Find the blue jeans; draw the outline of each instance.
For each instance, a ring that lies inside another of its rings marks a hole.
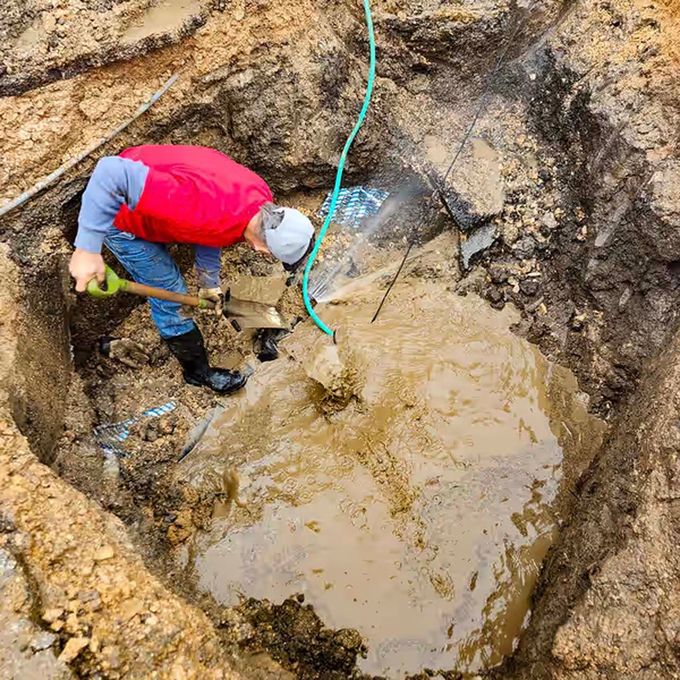
[[[142,284],[163,288],[170,291],[187,293],[186,284],[166,245],[147,241],[112,227],[106,235],[104,243],[135,281]],[[162,338],[169,338],[184,334],[195,328],[194,321],[181,313],[181,304],[149,298],[152,317]]]

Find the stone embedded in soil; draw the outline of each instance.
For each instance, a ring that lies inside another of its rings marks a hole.
[[[96,562],[100,562],[105,561],[111,559],[114,555],[114,548],[110,545],[104,545],[95,551],[93,558]]]
[[[117,646],[109,645],[102,648],[101,654],[104,667],[113,670],[117,670],[121,664],[121,655],[120,650]]]
[[[492,282],[496,284],[501,284],[506,282],[508,278],[509,274],[509,270],[507,266],[497,263],[491,263],[488,269],[489,276]]]
[[[58,639],[57,636],[51,633],[44,631],[35,636],[31,641],[30,646],[33,651],[40,651],[52,647]]]
[[[538,293],[539,289],[539,283],[534,279],[523,279],[520,283],[520,289],[523,294],[530,297],[534,296]]]
[[[514,243],[513,248],[514,251],[517,256],[524,259],[532,257],[536,248],[536,242],[534,238],[530,236],[525,236]]]
[[[144,603],[138,599],[132,598],[120,604],[120,614],[123,620],[127,621],[140,614],[141,614],[144,609]]]
[[[45,611],[42,616],[42,619],[46,622],[51,624],[62,616],[65,611],[61,608],[50,608]]]
[[[504,242],[508,245],[512,245],[519,237],[519,228],[517,224],[513,222],[505,222],[502,228],[502,234]]]
[[[493,245],[496,235],[496,227],[492,223],[478,228],[466,237],[461,237],[459,244],[459,256],[462,270],[465,272],[469,270],[473,258],[483,253]]]
[[[90,639],[86,637],[73,637],[68,640],[59,656],[59,660],[68,663],[72,662],[90,642]]]
[[[502,290],[498,288],[494,287],[490,287],[485,290],[485,296],[489,301],[494,309],[502,309],[505,305],[505,296]]]
[[[547,228],[551,230],[556,228],[558,224],[554,214],[551,212],[546,212],[543,216],[541,221],[543,225]]]

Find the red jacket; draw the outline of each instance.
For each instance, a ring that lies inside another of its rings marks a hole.
[[[120,153],[121,157],[141,162],[149,168],[143,191],[135,209],[131,210],[123,203],[114,220],[115,227],[149,241],[167,243],[174,242],[219,247],[229,246],[241,240],[247,224],[263,204],[273,200],[269,186],[258,175],[216,150],[204,147],[165,145],[131,147]]]

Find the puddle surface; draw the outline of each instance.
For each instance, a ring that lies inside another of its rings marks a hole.
[[[193,16],[199,13],[201,9],[201,2],[197,0],[163,0],[159,3],[149,8],[140,20],[126,30],[122,40],[126,42],[135,42],[153,35],[177,30]]]
[[[180,472],[195,484],[216,470],[233,467],[240,476],[239,498],[246,506],[232,505],[197,542],[195,564],[200,586],[224,603],[237,603],[239,594],[278,601],[302,591],[328,626],[358,628],[370,650],[360,666],[363,671],[395,678],[428,667],[476,670],[496,664],[511,650],[528,612],[530,593],[572,483],[600,443],[604,426],[587,414],[571,373],[549,364],[531,345],[508,332],[514,314],[495,312],[477,297],[458,297],[441,282],[405,277],[395,288],[377,323],[368,324],[382,291],[372,287],[356,290],[348,303],[321,307],[322,318],[338,327],[339,347],[305,323],[284,344],[288,357],[261,367],[242,394],[229,399],[228,406]]]

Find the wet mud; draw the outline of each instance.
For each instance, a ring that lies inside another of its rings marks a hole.
[[[198,532],[182,554],[199,587],[224,605],[237,605],[244,596],[278,603],[299,592],[327,626],[356,630],[365,646],[357,667],[366,674],[397,677],[431,668],[479,671],[496,664],[511,651],[528,616],[531,591],[543,559],[566,512],[575,480],[596,453],[606,427],[587,413],[587,403],[569,372],[546,361],[533,346],[508,331],[516,316],[509,310],[495,312],[476,296],[459,297],[445,275],[426,281],[413,273],[443,265],[437,241],[414,260],[375,325],[369,322],[382,291],[380,275],[357,280],[318,311],[337,331],[337,346],[306,322],[281,344],[283,359],[260,368],[247,385],[212,422],[201,442],[180,466],[176,475],[198,490],[223,485],[207,530]]]

